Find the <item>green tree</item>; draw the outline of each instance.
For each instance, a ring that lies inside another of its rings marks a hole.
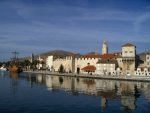
[[[59,68],[59,73],[63,73],[64,72],[64,68],[62,64],[61,64]]]
[[[32,69],[37,69],[37,67],[36,66],[40,63],[39,60],[34,60],[31,64]]]
[[[39,63],[42,64],[42,69],[44,67],[45,63],[46,62],[42,61]]]
[[[24,64],[27,70],[28,68],[29,70],[30,65],[31,67],[31,62],[28,60],[24,60]]]

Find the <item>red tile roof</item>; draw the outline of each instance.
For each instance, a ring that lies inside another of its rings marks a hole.
[[[100,58],[105,59],[110,59],[115,58],[115,54],[104,54],[100,56]]]
[[[87,65],[89,66],[86,66],[80,70],[92,71],[95,71],[96,69],[96,67],[92,65]]]
[[[116,60],[112,59],[102,59],[98,61],[97,64],[100,64],[98,63],[103,64],[116,64],[118,62]]]
[[[88,55],[83,55],[82,58],[100,58],[102,56],[98,54],[86,54]]]
[[[121,58],[123,57],[119,54],[121,53],[111,53],[107,54],[102,54],[104,55],[96,54],[87,54],[82,56],[81,58],[97,58],[106,59],[110,59]]]

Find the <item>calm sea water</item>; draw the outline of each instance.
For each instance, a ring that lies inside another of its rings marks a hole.
[[[0,113],[64,113],[68,112],[75,113],[102,113],[100,112],[111,113],[150,113],[150,83],[138,82],[116,81],[109,80],[91,79],[80,78],[64,77],[48,75],[34,74],[27,74],[23,73],[19,75],[12,75],[7,72],[0,72]]]

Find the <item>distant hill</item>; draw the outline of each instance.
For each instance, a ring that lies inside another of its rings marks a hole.
[[[149,53],[150,53],[150,51],[146,51],[148,52],[143,52],[138,54],[138,55],[143,62],[146,58],[146,54]]]
[[[91,55],[100,54],[97,52],[90,52],[88,53],[84,54],[86,55]]]
[[[82,56],[78,53],[75,53],[67,51],[61,50],[52,50],[54,51],[50,51],[42,53],[35,55],[34,56],[35,60],[36,59],[40,56],[41,58],[45,59],[49,56],[51,55],[55,57],[53,58],[63,58],[67,56]],[[24,59],[28,59],[31,57],[27,56],[29,57],[21,58]]]
[[[58,56],[59,57],[63,57],[73,55],[75,55],[75,53],[62,50],[52,50],[54,51],[49,51],[44,53],[38,54],[41,56],[48,56],[52,55],[56,57]]]

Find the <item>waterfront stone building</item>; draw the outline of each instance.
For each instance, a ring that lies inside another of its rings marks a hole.
[[[62,71],[69,73],[73,72],[74,73],[75,60],[73,56],[68,56],[64,58],[59,58],[53,59],[53,65],[54,71],[59,72],[60,66],[62,65],[64,70]]]
[[[146,59],[144,63],[146,65],[144,66],[150,68],[150,53],[147,53],[146,55]]]
[[[84,55],[78,58],[75,58],[75,73],[79,73],[77,74],[82,73],[87,73],[85,74],[89,73],[89,71],[93,70],[94,74],[95,73],[95,69],[94,71],[92,67],[91,69],[91,65],[96,67],[96,64],[100,58],[100,55],[98,54],[86,54],[88,55]],[[84,70],[85,67],[87,67],[87,65],[89,70]]]
[[[103,54],[105,55],[101,55],[101,60],[100,58],[96,65],[96,74],[103,75],[114,75],[117,73],[115,71],[117,67],[117,61],[115,59],[115,54]]]
[[[51,71],[53,71],[53,56],[48,56],[46,59],[46,68],[50,70]]]
[[[135,59],[136,55],[136,46],[132,45],[134,44],[128,43],[126,45],[125,43],[122,47],[122,63],[123,63],[122,67],[123,73],[129,75],[133,75],[134,73],[134,71],[136,67],[136,57]]]
[[[121,52],[109,53],[108,52],[108,45],[105,39],[102,45],[102,54],[95,53],[78,56],[78,57],[74,55],[68,56],[62,58],[58,58],[48,57],[47,60],[47,67],[53,67],[53,70],[57,72],[59,72],[60,66],[62,65],[64,70],[63,71],[68,73],[83,74],[89,74],[94,75],[92,74],[101,75],[125,75],[131,76],[129,75],[145,75],[149,76],[150,74],[150,54],[146,54],[145,59],[143,64],[139,64],[139,59],[137,59],[136,50],[136,46],[130,43],[124,44],[121,49]]]

